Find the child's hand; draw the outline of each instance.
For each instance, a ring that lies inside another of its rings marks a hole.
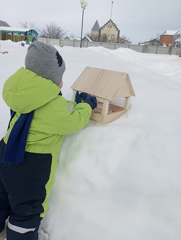
[[[90,95],[85,92],[83,92],[80,94],[79,94],[78,90],[76,93],[75,100],[77,104],[81,103],[82,101],[89,104],[91,107],[93,109],[97,107],[97,101],[96,97]]]
[[[97,101],[96,97],[92,96],[91,96],[87,94],[87,96],[84,101],[84,102],[89,104],[91,106],[92,110],[97,107]]]
[[[77,104],[81,102],[80,100],[80,96],[78,91],[77,90],[75,97],[75,101]]]
[[[78,91],[77,90],[75,97],[75,101],[77,104],[81,103],[82,100]]]
[[[75,101],[77,104],[80,103],[85,100],[88,94],[84,92],[83,91],[80,95],[79,92],[78,91],[76,92]]]

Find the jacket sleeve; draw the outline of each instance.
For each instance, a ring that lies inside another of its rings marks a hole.
[[[67,100],[62,97],[59,97],[57,101],[56,99],[56,104],[52,104],[56,119],[56,123],[57,127],[56,128],[58,132],[56,133],[62,135],[67,135],[72,134],[80,130],[86,126],[90,119],[92,111],[92,108],[86,103],[81,103],[77,104],[76,102],[70,101]]]

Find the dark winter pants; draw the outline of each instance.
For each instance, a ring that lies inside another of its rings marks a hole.
[[[19,164],[6,164],[2,162],[3,158],[3,153],[5,148],[5,144],[1,140],[0,147],[0,232],[4,229],[4,225],[7,218],[9,217],[7,231],[7,240],[38,240],[38,233],[37,233],[41,220],[40,214],[44,212],[42,204],[46,197],[46,191],[45,186],[49,179],[51,167],[51,163],[52,159],[51,154],[45,154],[25,153],[25,158],[23,163]]]

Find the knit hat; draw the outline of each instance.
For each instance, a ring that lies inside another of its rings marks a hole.
[[[29,46],[25,60],[25,68],[31,71],[44,78],[52,80],[58,87],[62,79],[64,71],[65,71],[65,64],[62,58],[59,53],[53,46],[47,45],[41,42],[34,42]]]

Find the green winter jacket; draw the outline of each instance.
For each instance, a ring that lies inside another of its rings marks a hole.
[[[7,105],[16,113],[11,122],[8,131],[4,138],[4,142],[7,143],[10,131],[11,131],[16,121],[19,117],[21,113],[28,113],[35,109],[29,132],[26,147],[26,151],[32,153],[47,153],[52,155],[52,162],[50,178],[46,186],[47,195],[44,204],[43,202],[44,212],[41,216],[43,217],[48,209],[46,201],[54,181],[54,175],[57,164],[58,157],[60,149],[64,136],[67,135],[72,134],[84,128],[89,121],[92,110],[88,103],[82,103],[78,104],[75,102],[66,100],[66,99],[59,95],[61,89],[51,81],[37,75],[33,72],[23,68],[21,68],[5,82],[3,90],[3,98]]]

